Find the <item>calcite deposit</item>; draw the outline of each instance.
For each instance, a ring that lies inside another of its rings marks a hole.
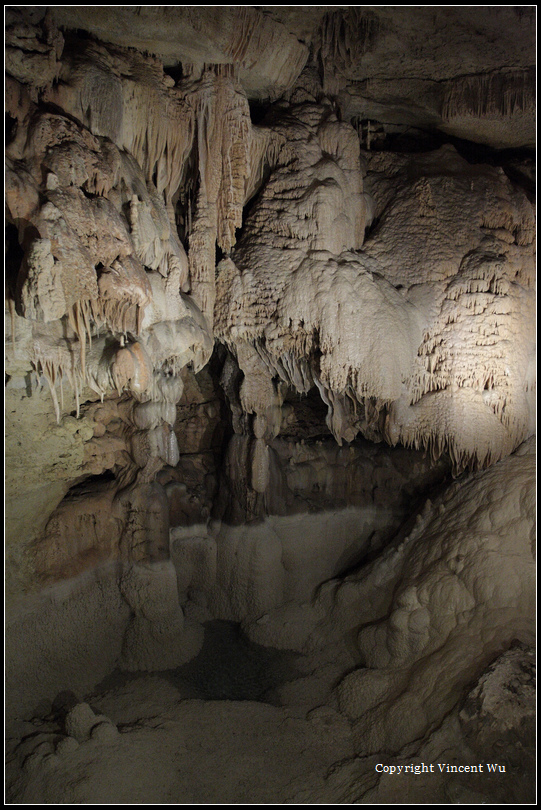
[[[7,796],[11,803],[265,803],[530,802],[533,794],[533,714],[536,358],[535,351],[535,19],[533,7],[8,6],[5,10],[6,81],[5,360]],[[497,764],[500,781],[429,769],[415,783],[413,764],[472,763],[481,759]],[[409,767],[393,780],[389,761]]]

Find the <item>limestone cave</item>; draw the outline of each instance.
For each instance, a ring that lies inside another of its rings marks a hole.
[[[536,408],[535,177],[535,6],[5,6],[5,510],[5,595],[6,802],[12,804],[535,804],[535,424]]]

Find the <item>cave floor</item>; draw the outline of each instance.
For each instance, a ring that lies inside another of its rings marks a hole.
[[[204,699],[194,696],[194,677],[205,660],[204,644],[201,657],[188,667],[160,673],[112,673],[83,704],[71,693],[61,693],[65,708],[39,713],[31,720],[12,723],[7,733],[6,800],[11,804],[352,804],[357,803],[402,804],[531,803],[535,785],[535,750],[514,745],[520,756],[505,773],[454,774],[438,771],[426,774],[388,776],[381,771],[384,764],[474,762],[475,756],[465,743],[456,711],[451,713],[431,735],[393,756],[381,752],[370,756],[355,755],[354,727],[329,703],[313,708],[297,705],[281,706],[253,699]],[[213,637],[218,630],[222,639],[236,638],[237,652],[229,659],[239,662],[239,649],[251,661],[253,678],[243,678],[245,696],[266,681],[261,675],[257,646],[249,647],[231,624],[213,623],[206,643],[216,651]],[[70,712],[85,709],[88,725],[69,728]],[[222,679],[219,692],[229,688],[241,693],[238,680]],[[208,696],[217,678],[211,674],[203,688]]]
[[[306,713],[253,701],[179,699],[179,689],[163,676],[143,675],[130,680],[91,700],[93,710],[107,716],[112,722],[110,734],[95,735],[69,749],[59,744],[60,735],[52,723],[26,723],[26,734],[21,727],[15,733],[21,740],[7,769],[9,791],[15,803],[295,803],[322,792],[325,776],[333,764],[353,755],[349,723],[337,712],[327,707]],[[28,751],[21,770],[16,767],[26,743]]]

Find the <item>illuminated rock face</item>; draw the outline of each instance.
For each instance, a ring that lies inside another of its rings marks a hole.
[[[9,717],[30,716],[40,701],[68,689],[84,696],[117,666],[130,673],[173,669],[208,654],[207,622],[233,622],[243,627],[245,649],[262,644],[303,658],[295,677],[275,682],[265,699],[294,713],[301,705],[315,724],[326,723],[340,743],[321,763],[393,750],[429,734],[424,751],[446,749],[434,730],[444,717],[457,752],[483,721],[462,699],[487,667],[516,641],[531,645],[535,398],[535,228],[530,148],[535,141],[531,13],[525,9],[231,7],[11,8],[6,14],[6,308],[6,447]],[[328,785],[300,784],[296,795],[265,794],[265,800],[338,801],[388,795],[388,784],[338,770]],[[98,715],[105,741],[117,728]],[[495,741],[481,734],[488,757]],[[31,783],[17,798],[37,796]],[[51,802],[64,798],[50,787]]]
[[[359,161],[338,123],[330,115],[321,123],[319,108],[303,105],[287,110],[288,154],[260,193],[233,254],[218,265],[217,333],[231,345],[246,376],[239,393],[243,410],[255,413],[272,435],[273,377],[303,393],[316,384],[329,408],[327,423],[338,441],[351,441],[359,431],[370,437],[431,448],[435,456],[448,449],[458,470],[472,464],[485,466],[508,454],[532,432],[534,407],[534,308],[533,209],[524,194],[515,192],[505,175],[488,167],[470,167],[451,146],[422,157],[400,158],[378,155],[368,160],[371,195],[363,191],[357,171],[357,186],[351,190],[351,166]],[[366,224],[368,216],[378,218],[377,232],[365,242],[355,223]],[[274,391],[274,403],[279,404],[279,390]]]

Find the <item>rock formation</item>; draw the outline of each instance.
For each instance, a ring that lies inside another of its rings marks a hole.
[[[12,7],[6,7],[6,662],[9,799],[15,803],[144,802],[318,803],[419,801],[531,801],[534,768],[531,688],[534,632],[535,418],[534,18],[532,7]],[[506,783],[467,771],[414,771],[414,764],[451,763],[497,762]],[[163,754],[154,783],[137,758],[154,749]],[[255,757],[234,783],[232,763],[250,749]],[[254,740],[259,733],[272,737],[270,765]],[[205,753],[199,772],[191,766],[192,736]],[[186,731],[177,749],[162,718]],[[173,756],[180,762],[178,775],[162,764]],[[262,763],[272,776],[265,785],[257,774]],[[206,787],[200,774],[207,768],[217,775]],[[221,739],[221,759],[209,744]]]

